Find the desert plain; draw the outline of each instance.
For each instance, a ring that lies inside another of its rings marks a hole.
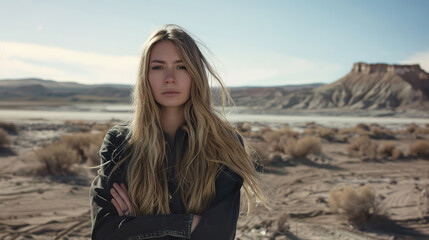
[[[321,125],[316,115],[313,122],[271,124],[258,122],[235,122],[247,142],[257,153],[263,166],[258,167],[275,207],[271,212],[259,205],[247,215],[242,214],[238,220],[236,240],[262,239],[429,239],[429,207],[428,203],[429,175],[429,123],[402,123],[394,126],[365,122],[351,126]],[[10,141],[0,148],[0,239],[90,239],[89,186],[96,173],[91,167],[97,162],[97,153],[104,133],[113,125],[123,123],[122,119],[68,121],[34,118],[16,120],[0,119]],[[77,157],[72,163],[66,165],[67,169],[47,167],[46,156],[53,152],[51,147],[54,142],[67,144]],[[93,139],[84,143],[83,139]]]

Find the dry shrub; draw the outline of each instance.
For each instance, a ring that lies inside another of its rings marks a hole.
[[[396,146],[394,142],[385,142],[379,147],[378,152],[379,153],[385,156],[391,157],[396,148]]]
[[[410,145],[409,150],[409,155],[413,156],[424,157],[429,157],[429,142],[424,140],[418,140],[416,141]]]
[[[336,136],[337,141],[345,143],[346,142],[347,142],[349,137],[348,134],[341,134]]]
[[[280,139],[281,135],[282,134],[278,131],[269,131],[265,133],[262,136],[264,140],[268,143],[275,142],[273,141],[278,141]]]
[[[264,165],[266,165],[270,164],[269,157],[270,152],[268,149],[268,143],[261,141],[257,141],[259,142],[250,142],[251,152],[253,151],[253,155]]]
[[[421,127],[417,129],[416,133],[421,134],[429,134],[429,127],[425,127],[423,128]]]
[[[351,142],[348,147],[348,151],[359,151],[361,147],[362,146],[366,144],[367,142],[371,141],[369,137],[367,135],[363,135],[351,141]]]
[[[279,131],[283,137],[284,136],[285,136],[289,138],[291,137],[292,138],[297,138],[299,135],[299,133],[292,130],[289,126],[285,126],[285,127],[279,130]]]
[[[343,135],[348,135],[352,134],[361,135],[367,135],[368,133],[369,132],[360,127],[358,128],[359,127],[355,127],[353,128],[347,128],[338,130],[338,134]]]
[[[391,155],[392,159],[398,160],[396,159],[398,159],[403,155],[401,151],[398,149],[394,149],[392,153],[392,157]]]
[[[308,137],[304,137],[298,140],[297,140],[293,138],[289,138],[287,142],[284,146],[284,151],[290,155],[294,158],[301,158],[305,157],[310,154],[316,154],[320,153],[322,148],[320,138],[310,136]]]
[[[284,153],[285,149],[284,148],[285,145],[288,141],[290,137],[289,137],[286,135],[282,135],[276,140],[269,143],[269,151],[280,152]]]
[[[312,136],[316,135],[316,129],[312,128],[308,128],[304,130],[303,133],[305,136]]]
[[[370,128],[367,124],[361,123],[357,124],[356,127],[357,129],[361,129],[366,132],[370,131]]]
[[[412,123],[407,127],[406,131],[409,133],[416,133],[419,128],[419,126],[417,124],[413,123]]]
[[[394,139],[395,137],[393,132],[386,128],[378,126],[379,125],[371,125],[371,129],[370,131],[371,137],[375,138],[376,139]]]
[[[267,144],[268,142],[268,147],[270,147],[266,150],[277,152],[284,152],[284,146],[287,142],[289,138],[296,138],[298,135],[298,133],[293,131],[289,128],[289,126],[284,127],[284,128],[277,131],[270,130],[266,131],[265,132],[262,136],[262,137]]]
[[[76,133],[78,134],[67,135],[62,137],[61,141],[65,143],[70,148],[74,150],[78,153],[82,160],[82,161],[86,161],[91,157],[89,156],[94,156],[98,155],[98,150],[100,146],[103,139],[104,133],[91,134],[89,133]]]
[[[346,186],[342,189],[331,189],[329,195],[328,203],[333,210],[345,216],[348,221],[355,224],[359,224],[364,222],[369,219],[376,214],[375,192],[370,186],[366,185],[361,187],[356,192],[351,186]]]
[[[18,128],[16,124],[12,123],[2,122],[0,122],[0,129],[2,129],[6,131],[11,134],[16,134],[18,132]]]
[[[98,166],[100,163],[100,156],[99,151],[100,147],[98,145],[94,144],[90,144],[87,148],[84,148],[84,154],[86,158],[86,162],[91,166]]]
[[[251,131],[251,127],[252,129],[251,123],[247,122],[237,122],[237,128],[240,133],[245,134],[249,134]]]
[[[334,138],[337,131],[336,129],[321,127],[320,127],[316,129],[316,132],[319,137],[329,140],[332,140]]]
[[[71,121],[73,120],[68,120],[64,122],[65,125],[69,125],[73,127],[74,131],[78,132],[82,132],[86,133],[91,131],[92,127],[93,124],[85,122],[86,121],[80,120]]]
[[[269,126],[265,126],[261,127],[258,131],[258,132],[260,135],[264,135],[265,133],[273,131]]]
[[[8,146],[11,142],[11,141],[7,132],[1,128],[0,129],[0,148],[3,148]]]
[[[298,133],[292,130],[291,130],[289,126],[285,126],[284,128],[276,131],[270,130],[271,131],[266,131],[262,136],[266,142],[271,143],[275,142],[279,143],[279,140],[280,142],[282,138],[291,138],[289,137],[295,138],[299,135]]]
[[[370,139],[366,134],[355,139],[349,144],[348,149],[349,152],[359,152],[360,155],[374,159],[377,157],[378,149],[378,144]]]
[[[36,156],[42,165],[42,169],[46,170],[48,174],[60,175],[68,173],[71,173],[71,166],[80,162],[80,158],[77,152],[69,147],[68,145],[63,142],[56,142],[52,144],[44,147],[40,149],[35,152]]]
[[[314,127],[312,128],[316,127],[317,123],[316,125],[316,122],[312,121],[313,122],[307,122],[304,124],[308,127]]]
[[[284,213],[280,215],[277,220],[277,228],[276,232],[279,233],[284,233],[288,232],[289,228],[289,226],[287,222],[289,217],[289,215],[285,213]]]
[[[94,123],[92,127],[92,131],[93,130],[101,132],[105,132],[104,133],[106,132],[113,127],[113,124],[110,122],[106,122],[108,123]]]

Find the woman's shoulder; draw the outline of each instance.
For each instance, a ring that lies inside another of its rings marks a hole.
[[[101,147],[100,152],[107,160],[112,160],[115,164],[119,158],[120,159],[124,152],[127,145],[129,141],[130,135],[130,127],[127,125],[115,125],[109,130],[107,132],[105,136]]]
[[[127,136],[130,132],[130,126],[125,124],[120,124],[122,125],[115,125],[109,129],[106,135],[107,136],[115,138],[123,138],[127,137]]]

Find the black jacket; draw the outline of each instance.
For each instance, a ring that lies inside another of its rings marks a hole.
[[[111,202],[112,197],[110,191],[114,183],[123,183],[127,185],[125,176],[126,164],[122,165],[112,174],[111,178],[107,178],[115,165],[126,153],[123,149],[128,141],[126,137],[130,129],[124,126],[116,126],[109,130],[104,139],[100,151],[102,167],[98,171],[98,175],[91,184],[90,193],[92,229],[92,239],[169,239],[224,240],[234,239],[237,220],[239,215],[240,195],[240,189],[243,182],[242,178],[224,166],[216,179],[215,188],[215,196],[210,207],[204,212],[196,229],[191,233],[193,214],[186,212],[176,187],[173,181],[168,181],[169,192],[172,196],[169,204],[172,214],[166,215],[148,215],[135,217],[129,216],[119,216],[114,206]],[[176,132],[175,145],[168,136],[164,135],[167,144],[166,153],[170,167],[176,156],[180,160],[183,156],[183,151],[187,143],[187,134],[182,128]],[[167,176],[169,180],[175,172],[167,169]]]

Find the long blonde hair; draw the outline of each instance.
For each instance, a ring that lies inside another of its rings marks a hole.
[[[167,25],[153,33],[145,43],[140,62],[138,78],[133,93],[133,102],[135,110],[135,115],[130,127],[131,131],[130,141],[127,146],[131,153],[119,161],[112,172],[124,162],[128,161],[126,176],[130,198],[134,205],[136,215],[155,214],[170,214],[166,170],[166,152],[161,124],[161,110],[154,98],[148,80],[149,56],[154,45],[162,41],[170,41],[174,43],[191,77],[191,98],[185,103],[184,110],[185,120],[184,129],[188,136],[188,143],[183,157],[175,167],[177,183],[187,213],[202,214],[209,206],[215,195],[215,182],[217,174],[223,164],[243,178],[243,185],[249,205],[254,198],[266,205],[269,201],[260,184],[259,174],[255,169],[253,160],[239,141],[238,133],[214,107],[209,84],[209,76],[219,83],[222,94],[222,108],[229,96],[223,83],[206,59],[191,36],[184,30],[176,25]]]

